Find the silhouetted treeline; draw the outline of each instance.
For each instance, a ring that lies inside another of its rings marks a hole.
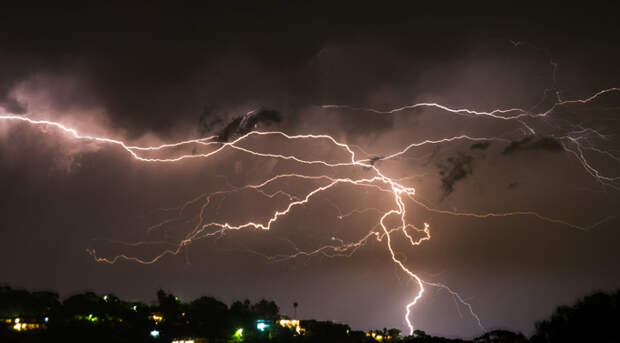
[[[324,321],[303,320],[297,328],[279,326],[279,320],[283,318],[276,303],[264,299],[252,304],[249,300],[233,302],[230,306],[212,297],[201,297],[189,302],[184,302],[174,295],[161,290],[157,292],[157,301],[150,305],[139,302],[127,302],[111,294],[100,295],[90,292],[73,295],[61,302],[54,292],[32,292],[0,286],[0,342],[170,342],[174,339],[195,338],[195,343],[204,342],[297,342],[301,343],[324,342],[354,343],[391,342],[426,343],[472,343],[620,342],[620,332],[616,329],[620,321],[620,290],[613,293],[595,293],[580,300],[572,306],[559,306],[549,319],[536,323],[536,331],[529,340],[522,334],[504,330],[490,331],[472,340],[452,339],[429,335],[417,329],[412,336],[402,336],[397,329],[385,329],[366,332],[351,330],[348,325]],[[256,323],[263,323],[261,329]]]
[[[228,342],[238,328],[244,328],[244,340],[251,341],[256,335],[256,321],[260,319],[269,321],[279,319],[279,308],[273,301],[261,300],[253,304],[248,300],[234,302],[230,307],[212,297],[201,297],[190,302],[182,302],[178,297],[160,290],[157,294],[157,303],[152,305],[136,302],[126,302],[111,294],[99,295],[89,292],[73,295],[61,302],[57,294],[50,292],[31,292],[4,287],[0,287],[0,342],[33,342],[38,341],[61,342],[170,342],[173,338],[192,337],[207,338],[209,342]],[[42,328],[17,330],[13,326],[22,323],[38,323]],[[157,332],[157,337],[152,336],[150,332]],[[278,333],[285,336],[288,332]]]
[[[559,306],[554,312],[549,319],[536,323],[536,333],[530,340],[535,343],[576,342],[592,342],[603,343],[620,342],[620,290],[613,293],[598,292],[585,297],[572,306]]]

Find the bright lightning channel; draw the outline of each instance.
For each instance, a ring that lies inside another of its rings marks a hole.
[[[393,262],[416,283],[417,287],[414,297],[405,307],[405,321],[412,334],[414,327],[410,319],[412,309],[423,296],[426,286],[437,287],[450,293],[453,298],[468,308],[470,313],[483,331],[484,326],[470,304],[459,295],[443,284],[425,281],[407,267],[397,254],[392,244],[392,234],[397,231],[402,232],[411,246],[416,246],[431,238],[429,225],[424,222],[424,228],[419,228],[407,222],[406,198],[428,210],[449,215],[482,218],[529,215],[548,222],[585,230],[597,225],[610,218],[606,218],[588,227],[572,224],[566,221],[545,216],[533,211],[519,211],[504,213],[464,213],[434,209],[415,198],[415,189],[404,185],[401,179],[388,177],[368,155],[364,158],[356,158],[356,146],[343,143],[326,134],[306,134],[292,135],[279,131],[251,131],[229,142],[218,141],[216,136],[187,140],[152,146],[137,146],[118,139],[84,134],[73,128],[56,121],[31,118],[12,114],[0,115],[0,121],[19,122],[38,127],[52,127],[77,139],[117,145],[137,161],[152,163],[172,163],[187,159],[209,158],[228,148],[257,157],[287,160],[302,165],[317,165],[327,168],[349,167],[372,171],[373,176],[364,178],[334,177],[327,175],[316,176],[294,173],[277,175],[260,183],[202,195],[181,206],[181,211],[189,205],[202,201],[198,225],[177,244],[149,260],[123,254],[110,258],[99,257],[94,249],[88,251],[96,261],[114,264],[120,259],[146,264],[155,263],[165,256],[179,254],[182,249],[197,239],[222,234],[226,231],[247,229],[270,230],[279,219],[289,214],[294,208],[306,205],[316,196],[342,184],[365,187],[392,195],[393,207],[386,211],[376,208],[369,208],[343,213],[338,209],[340,219],[356,214],[373,211],[381,214],[375,227],[359,240],[349,243],[332,236],[332,243],[310,251],[301,250],[295,247],[296,252],[289,255],[267,257],[275,261],[319,254],[329,257],[350,256],[372,238],[385,243]],[[250,190],[258,192],[267,198],[282,197],[288,199],[288,204],[276,211],[264,222],[251,221],[237,225],[226,222],[205,222],[203,214],[216,195]],[[557,102],[547,111],[535,113],[518,108],[498,109],[491,111],[480,111],[463,108],[452,108],[436,103],[419,103],[383,111],[370,108],[361,108],[344,105],[322,105],[322,109],[344,109],[390,115],[417,108],[433,108],[457,115],[473,118],[484,117],[496,120],[514,120],[525,126],[530,134],[536,133],[535,129],[525,123],[522,119],[534,119],[546,117],[561,106],[580,103],[586,104],[608,93],[620,92],[620,88],[610,88],[598,92],[587,98]],[[296,156],[259,151],[240,145],[251,137],[278,137],[293,141],[300,140],[324,140],[347,154],[348,158],[340,161],[308,160]],[[603,175],[587,160],[584,150],[595,151],[618,162],[620,158],[612,153],[581,142],[582,135],[589,133],[604,137],[593,129],[581,128],[559,138],[571,143],[574,149],[564,146],[565,150],[573,154],[587,172],[603,185],[620,190],[618,183],[620,176]],[[400,150],[382,157],[382,161],[401,157],[412,149],[427,145],[459,141],[511,141],[498,137],[472,137],[465,134],[411,143]],[[264,190],[266,186],[283,179],[310,180],[321,184],[303,196],[296,195],[280,190],[271,193]],[[210,152],[194,154],[181,154],[171,157],[147,157],[144,152],[156,152],[171,148],[195,144],[214,148]],[[386,221],[394,216],[399,222],[398,227],[389,227]],[[173,221],[167,221],[149,228],[153,230]],[[411,229],[422,236],[416,239],[410,234]],[[139,242],[134,245],[147,244]]]

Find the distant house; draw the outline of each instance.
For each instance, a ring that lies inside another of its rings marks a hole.
[[[6,317],[0,319],[0,323],[1,322],[5,324],[11,329],[18,332],[34,330],[43,329],[47,328],[48,317],[40,318],[42,317]]]
[[[156,312],[149,314],[149,319],[153,321],[156,325],[157,324],[161,323],[164,319],[163,315],[160,313]]]
[[[289,319],[283,318],[278,321],[278,324],[282,327],[290,329],[295,331],[296,333],[301,335],[301,334],[305,333],[305,329],[300,326],[300,321],[295,319]]]
[[[385,340],[392,340],[393,337],[385,332],[377,331],[373,330],[366,333],[366,337],[370,337],[375,340],[379,342],[381,342]]]
[[[208,341],[208,339],[204,338],[174,338],[171,343],[207,343]]]

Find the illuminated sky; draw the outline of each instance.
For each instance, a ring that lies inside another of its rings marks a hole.
[[[420,292],[418,277],[426,288],[408,317],[415,327],[437,335],[471,337],[482,332],[475,316],[486,329],[505,328],[531,334],[534,321],[544,318],[558,305],[595,290],[620,286],[617,220],[620,196],[620,72],[619,25],[613,8],[425,7],[306,6],[269,8],[258,6],[232,8],[16,8],[0,13],[0,234],[1,281],[17,287],[56,289],[64,295],[87,289],[150,302],[160,287],[188,300],[206,294],[228,302],[245,297],[274,299],[285,313],[292,313],[292,302],[298,302],[300,317],[346,322],[356,329],[396,327],[408,332],[404,309]],[[400,200],[407,212],[381,217],[397,208]],[[269,181],[264,187],[242,188]],[[333,187],[313,193],[339,179]],[[390,232],[390,244],[380,223]]]

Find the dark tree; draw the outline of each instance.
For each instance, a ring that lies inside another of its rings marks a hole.
[[[482,335],[478,337],[473,340],[474,343],[527,343],[528,341],[526,337],[522,334],[506,330],[493,330]]]
[[[4,286],[5,287],[0,287],[0,316],[5,317],[15,317],[19,316],[34,317],[43,317],[57,310],[60,306],[57,293],[49,292],[31,292],[24,290],[19,290]]]
[[[390,328],[392,329],[387,330],[387,334],[394,339],[396,339],[400,337],[401,332],[400,330],[395,328]]]
[[[274,301],[269,301],[262,299],[253,305],[252,306],[252,311],[257,317],[261,319],[274,320],[279,318],[279,308]]]
[[[191,302],[188,306],[188,317],[192,331],[201,337],[205,337],[213,340],[217,338],[227,338],[234,329],[230,322],[227,305],[211,297],[201,297]]]
[[[174,322],[178,321],[181,316],[181,304],[178,298],[172,294],[168,294],[161,289],[157,291],[158,307],[160,313],[164,316],[164,320],[170,322]]]
[[[236,327],[248,327],[252,326],[253,322],[253,317],[252,312],[250,306],[250,301],[246,299],[242,302],[238,301],[233,302],[230,308],[230,312],[231,320],[232,324]]]
[[[540,343],[571,342],[597,342],[601,343],[610,342],[620,342],[620,330],[618,330],[618,325],[620,318],[620,291],[611,294],[599,292],[588,296],[579,301],[573,306],[562,306],[558,307],[549,319],[536,323],[536,333],[531,339],[532,342]]]

